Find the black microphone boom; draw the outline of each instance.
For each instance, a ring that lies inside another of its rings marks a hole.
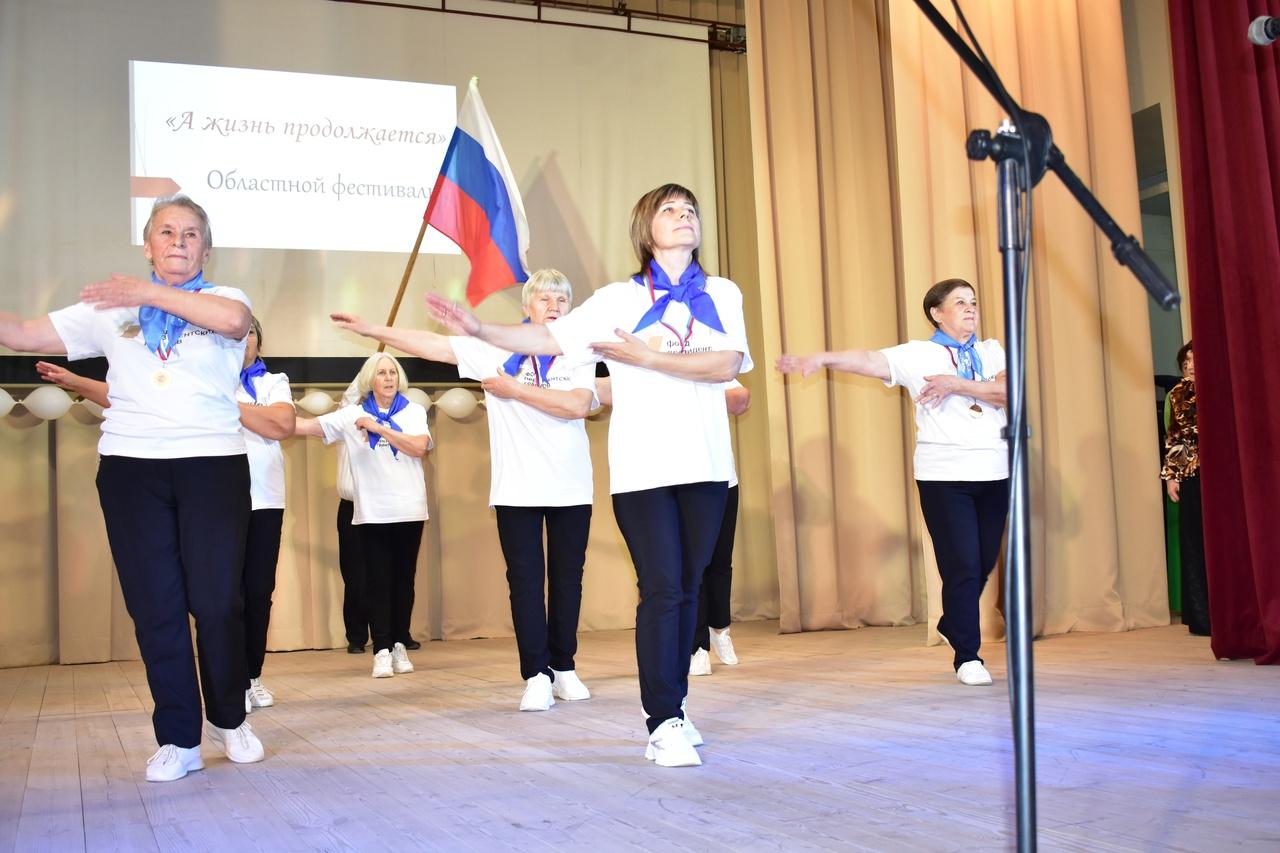
[[[1254,44],[1260,46],[1267,46],[1280,39],[1280,18],[1266,15],[1255,18],[1251,23],[1248,30],[1248,38]]]

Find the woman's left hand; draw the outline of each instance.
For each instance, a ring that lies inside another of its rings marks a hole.
[[[92,283],[84,287],[80,294],[80,300],[93,306],[98,310],[104,310],[125,307],[138,307],[148,303],[147,294],[156,285],[132,276],[112,274],[109,279]]]
[[[917,404],[937,407],[949,396],[959,392],[962,380],[958,376],[946,374],[939,375],[925,376],[925,384],[922,388],[921,393],[914,399]]]
[[[653,353],[642,339],[619,328],[615,330],[615,334],[622,340],[614,342],[598,342],[590,344],[592,351],[606,359],[637,366],[646,366]]]
[[[520,385],[515,379],[504,373],[498,373],[497,375],[482,380],[481,385],[485,391],[497,397],[505,399],[515,399],[519,391]]]
[[[364,416],[357,419],[355,423],[355,427],[363,432],[368,433],[381,434],[378,422],[369,416]]]

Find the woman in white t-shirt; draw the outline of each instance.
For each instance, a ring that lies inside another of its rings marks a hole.
[[[111,406],[104,412],[97,483],[110,547],[154,698],[153,727],[160,747],[147,763],[148,781],[172,781],[204,767],[200,753],[202,692],[210,737],[236,762],[261,761],[264,747],[245,721],[244,692],[246,682],[240,584],[250,506],[249,470],[235,393],[251,316],[247,297],[237,289],[209,284],[202,275],[212,244],[207,215],[199,205],[184,196],[157,199],[143,233],[144,255],[154,268],[150,281],[117,274],[83,288],[80,303],[28,322],[0,313],[0,345],[21,351],[67,355],[71,360],[105,355]],[[195,617],[200,679],[191,655],[189,614]]]
[[[978,340],[978,304],[972,285],[961,279],[948,279],[933,285],[924,297],[924,312],[936,331],[929,341],[913,341],[887,349],[822,352],[804,356],[782,355],[777,366],[781,372],[809,375],[823,368],[863,375],[906,388],[915,402],[917,433],[914,468],[924,518],[932,540],[942,582],[943,612],[936,628],[953,650],[957,679],[965,685],[988,685],[993,682],[980,657],[979,597],[998,558],[1008,510],[1008,448],[1002,432],[1006,424],[1005,353],[997,340]]]
[[[260,322],[254,317],[248,339],[236,397],[241,415],[250,467],[252,509],[247,533],[243,582],[246,664],[248,683],[245,696],[246,710],[273,706],[274,697],[261,681],[273,592],[275,586],[285,503],[285,464],[280,441],[294,435],[295,411],[288,376],[282,373],[269,373],[259,354],[263,339]]]
[[[696,197],[685,187],[669,183],[644,195],[633,209],[630,232],[641,270],[628,280],[604,286],[571,313],[549,325],[501,326],[482,322],[456,304],[433,294],[427,300],[436,317],[459,333],[472,335],[508,351],[564,357],[571,364],[606,361],[611,375],[614,404],[609,433],[610,482],[615,514],[636,568],[640,597],[637,609],[636,640],[642,703],[650,733],[645,756],[663,766],[688,766],[702,763],[695,747],[703,741],[684,711],[700,583],[724,517],[728,485],[734,474],[724,383],[751,368],[740,291],[731,280],[706,275],[697,261],[702,227]]]
[[[298,419],[296,433],[345,444],[354,484],[354,510],[352,523],[359,531],[366,575],[366,599],[374,652],[373,678],[414,672],[402,638],[408,637],[419,548],[428,511],[422,460],[432,445],[425,408],[403,396],[409,385],[399,362],[390,355],[375,353],[366,360],[356,379],[361,401],[313,419]]]
[[[596,374],[593,364],[569,365],[554,356],[522,356],[468,336],[446,336],[424,331],[372,326],[352,314],[331,314],[338,326],[380,341],[417,356],[458,366],[460,376],[480,380],[485,390],[491,453],[491,506],[495,509],[499,538],[506,563],[512,614],[525,689],[519,706],[522,711],[547,711],[557,698],[578,701],[591,695],[576,673],[577,627],[581,604],[583,568],[590,524],[593,482],[589,445],[583,419],[592,410]],[[522,290],[522,307],[531,324],[547,324],[569,312],[573,289],[563,273],[548,269],[532,273]]]
[[[287,375],[268,373],[258,353],[263,334],[258,319],[252,317],[237,394],[250,471],[251,514],[247,530],[242,583],[247,681],[244,700],[246,714],[256,707],[268,707],[274,704],[273,696],[261,683],[272,594],[274,589],[283,518],[285,490],[283,453],[278,442],[294,433],[295,412]],[[41,378],[82,395],[107,410],[111,406],[108,382],[88,379],[54,363],[37,362],[36,367]]]

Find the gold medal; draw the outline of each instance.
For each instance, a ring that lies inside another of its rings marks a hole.
[[[977,418],[981,417],[983,414],[983,409],[975,400],[969,408],[970,417]]]
[[[154,387],[161,390],[166,390],[172,381],[172,377],[167,369],[163,367],[154,372],[151,377],[151,381]]]

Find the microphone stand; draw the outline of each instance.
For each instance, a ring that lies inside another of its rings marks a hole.
[[[1017,850],[1029,853],[1036,849],[1035,765],[1030,547],[1029,475],[1026,447],[1029,434],[1025,406],[1025,319],[1026,299],[1025,260],[1032,224],[1028,217],[1024,234],[1019,201],[1024,192],[1030,207],[1030,192],[1047,171],[1053,171],[1111,242],[1112,252],[1120,263],[1130,269],[1155,301],[1166,311],[1177,306],[1181,298],[1131,234],[1127,236],[1067,164],[1063,153],[1053,144],[1051,128],[1042,115],[1023,111],[1003,86],[993,68],[966,43],[929,0],[913,1],[989,92],[1011,115],[994,136],[985,130],[972,131],[965,146],[971,160],[991,159],[996,163],[999,243],[1004,283],[1009,425],[1005,429],[1010,461],[1008,539],[1005,574],[1008,675],[1014,743]]]

